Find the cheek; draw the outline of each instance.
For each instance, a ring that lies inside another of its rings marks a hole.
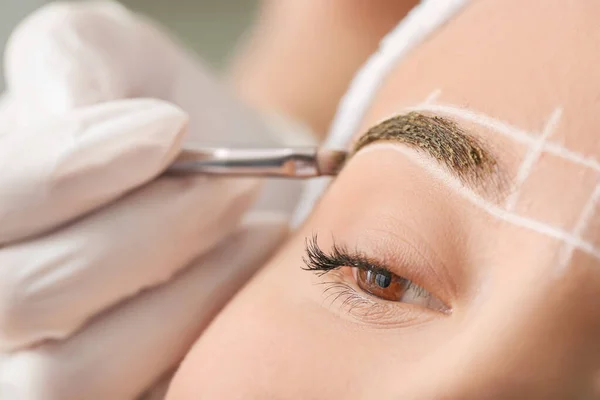
[[[384,395],[404,380],[424,351],[427,343],[441,342],[440,338],[432,338],[429,331],[405,333],[385,330],[372,330],[337,317],[329,308],[329,302],[323,302],[322,290],[312,284],[312,274],[301,270],[298,260],[302,258],[303,240],[297,238],[242,291],[217,318],[195,345],[182,365],[171,387],[171,399],[204,398],[236,399],[241,398],[286,398],[291,393],[297,394],[295,398],[376,398]]]
[[[173,399],[202,398],[236,399],[241,398],[284,398],[294,392],[298,398],[314,398],[320,396],[336,399],[344,385],[334,382],[338,377],[345,381],[351,374],[352,367],[343,361],[345,352],[352,350],[339,345],[336,335],[329,331],[330,324],[315,310],[315,306],[306,304],[290,295],[285,295],[284,280],[273,286],[269,274],[263,274],[253,281],[219,316],[196,344],[182,365],[172,386]]]
[[[306,298],[304,279],[309,278],[309,273],[302,271],[298,262],[302,257],[298,250],[302,248],[301,244],[285,250],[240,292],[203,335],[188,355],[177,375],[177,380],[172,386],[172,390],[192,390],[206,398],[244,398],[239,395],[245,393],[248,398],[283,398],[294,392],[297,398],[312,398],[316,397],[336,398],[347,384],[335,381],[340,378],[345,383],[353,374],[354,366],[348,364],[346,355],[353,351],[345,341],[339,342],[340,336],[319,303]],[[223,397],[223,387],[233,396]]]

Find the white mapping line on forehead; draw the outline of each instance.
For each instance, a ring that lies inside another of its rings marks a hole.
[[[345,148],[358,128],[371,103],[380,87],[394,67],[415,48],[470,3],[470,0],[421,0],[420,4],[415,7],[381,42],[377,52],[372,55],[356,74],[347,91],[340,102],[327,138],[324,145],[329,148]],[[297,227],[304,221],[330,182],[329,178],[312,179],[308,184],[291,223],[291,227]]]
[[[429,174],[438,179],[451,189],[455,191],[469,202],[501,221],[533,231],[558,240],[576,249],[580,250],[600,261],[600,249],[596,248],[590,243],[583,240],[578,236],[539,221],[516,214],[490,202],[462,184],[462,182],[450,174],[427,156],[420,154],[414,150],[405,146],[400,143],[382,142],[368,145],[356,153],[355,157],[374,151],[390,150],[403,155],[411,161],[423,167]],[[600,190],[599,188],[597,196],[600,196]]]
[[[594,216],[595,209],[600,199],[600,183],[595,188],[592,194],[588,200],[582,211],[573,231],[573,236],[580,237],[582,236],[590,221]],[[572,244],[567,244],[559,264],[559,274],[563,272],[567,268],[571,261],[575,248]]]
[[[409,111],[430,112],[453,117],[465,121],[471,122],[513,139],[518,142],[533,145],[540,139],[532,134],[526,131],[510,125],[500,120],[467,109],[449,105],[433,104],[425,104],[425,105],[405,108],[405,111]],[[555,143],[546,142],[542,147],[542,152],[546,152],[561,157],[574,163],[585,166],[594,170],[600,173],[600,163],[595,159],[573,151]]]
[[[414,111],[425,110],[426,107],[434,105],[436,100],[439,98],[442,92],[441,89],[435,89],[420,103],[414,107],[409,107],[404,110],[409,111]],[[394,117],[402,113],[403,112],[394,112],[390,114],[378,119],[371,125],[373,126],[377,125],[384,121]]]
[[[439,98],[442,92],[440,88],[433,90],[425,99],[420,105],[422,107],[432,104]]]
[[[546,124],[541,134],[536,142],[530,146],[529,150],[523,160],[517,173],[513,192],[508,197],[505,204],[507,210],[512,211],[516,207],[520,194],[521,188],[529,176],[535,164],[540,157],[543,151],[543,147],[547,140],[556,129],[562,115],[562,108],[557,108],[551,115]]]
[[[410,110],[434,112],[447,115],[477,124],[522,143],[529,144],[529,151],[519,170],[517,178],[517,190],[527,177],[535,162],[544,151],[600,173],[600,163],[594,158],[585,156],[558,144],[546,142],[562,116],[562,108],[557,108],[550,117],[541,136],[537,137],[531,133],[512,126],[502,121],[474,111],[454,106],[428,103],[424,102]],[[578,248],[598,259],[594,253],[600,251],[591,244],[581,239],[583,233],[592,218],[597,205],[600,200],[600,184],[598,184],[583,209],[572,233],[561,232],[574,240],[563,240],[564,244],[559,261],[558,274],[563,273],[571,262],[574,252]],[[513,199],[508,199],[505,212],[512,212],[517,200],[518,190]]]

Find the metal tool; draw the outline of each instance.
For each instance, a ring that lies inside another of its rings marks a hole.
[[[317,148],[246,148],[242,149],[230,148],[199,148],[186,147],[166,172],[173,174],[202,174],[234,176],[278,177],[303,179],[321,176],[333,176],[337,174],[344,164],[348,154],[346,151]]]

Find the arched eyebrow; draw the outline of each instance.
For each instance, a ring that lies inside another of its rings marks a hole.
[[[449,119],[438,116],[428,116],[414,111],[387,119],[371,128],[357,140],[353,149],[352,154],[375,142],[388,141],[399,142],[409,146],[418,151],[428,155],[445,167],[454,175],[460,179],[464,184],[488,192],[491,188],[496,196],[505,194],[504,175],[496,158],[481,141],[463,129],[455,122]]]

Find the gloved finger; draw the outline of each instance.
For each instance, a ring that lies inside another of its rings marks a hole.
[[[143,289],[165,282],[194,258],[209,250],[231,233],[251,204],[259,186],[257,181],[249,179],[213,179],[196,176],[192,177],[163,177],[92,214],[48,235],[0,249],[0,349],[13,349],[46,339],[59,339],[68,337],[95,314]]]
[[[241,225],[226,243],[197,261],[167,284],[143,293],[93,320],[86,328],[65,342],[49,342],[31,349],[9,354],[0,365],[0,386],[12,384],[15,398],[55,400],[76,399],[97,400],[129,400],[140,394],[181,360],[195,340],[217,312],[265,260],[285,236],[287,225],[284,219],[259,220]]]
[[[186,122],[186,115],[176,107],[162,101],[138,99],[111,102],[80,109],[64,115],[18,128],[0,137],[0,244],[21,239],[55,227],[96,208],[151,180],[164,170],[179,152]]]
[[[45,113],[62,113],[81,106],[122,97],[148,96],[165,99],[183,108],[190,117],[185,141],[208,146],[312,146],[318,143],[305,126],[275,113],[259,115],[236,99],[211,73],[202,62],[173,41],[155,24],[132,13],[117,3],[110,1],[90,2],[52,3],[39,10],[21,24],[13,34],[7,48],[6,60],[9,86],[19,94],[22,116],[25,121]],[[302,188],[301,182],[270,181],[266,186],[257,206],[291,212],[295,199]]]
[[[60,114],[78,107],[90,105],[105,101],[131,97],[131,78],[135,78],[135,71],[127,71],[127,62],[136,56],[135,45],[137,41],[135,30],[136,23],[131,14],[116,2],[96,2],[77,4],[55,2],[44,6],[25,19],[13,32],[7,43],[5,53],[5,65],[6,85],[13,94],[18,105],[20,121],[27,121],[49,115]]]
[[[80,106],[126,97],[154,97],[169,101],[183,108],[191,116],[186,141],[201,143],[206,146],[243,145],[263,146],[280,145],[285,137],[230,93],[210,72],[203,63],[170,39],[161,29],[151,22],[132,13],[113,1],[53,3],[43,7],[22,23],[15,31],[8,42],[6,54],[7,85],[16,96],[21,120],[26,121],[47,113],[59,114]]]

